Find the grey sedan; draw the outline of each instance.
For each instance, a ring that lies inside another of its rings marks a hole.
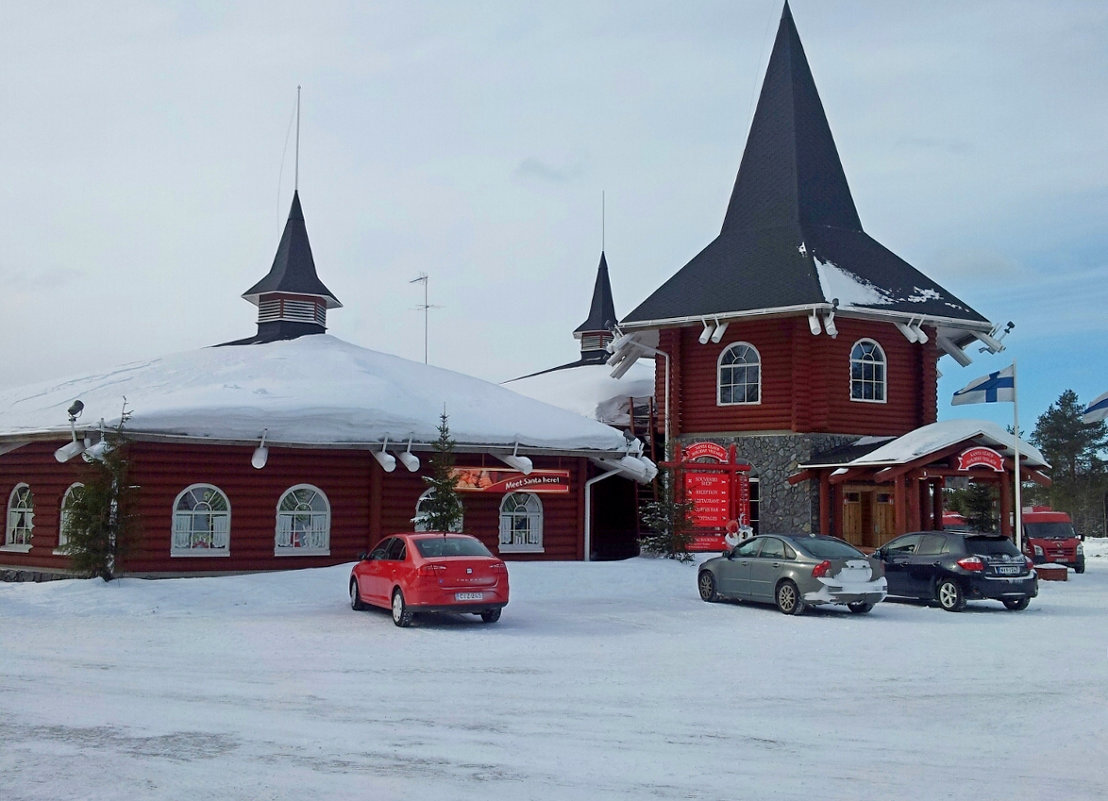
[[[773,603],[785,614],[800,614],[808,605],[845,604],[851,612],[865,614],[886,597],[887,589],[883,563],[869,557],[843,540],[823,535],[771,535],[757,536],[741,543],[730,551],[704,562],[698,570],[698,587],[701,599],[710,602],[725,598]]]

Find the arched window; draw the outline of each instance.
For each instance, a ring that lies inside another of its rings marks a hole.
[[[717,405],[756,404],[760,403],[760,355],[753,345],[742,341],[731,345],[720,354],[717,366],[718,379],[717,394]]]
[[[297,485],[285,492],[278,503],[275,545],[275,555],[329,555],[330,508],[328,500],[321,490],[311,485]]]
[[[64,553],[68,542],[68,538],[67,534],[70,523],[70,514],[69,509],[70,505],[78,496],[80,490],[85,486],[79,482],[71,485],[64,494],[60,505],[58,543],[55,553]]]
[[[499,551],[504,552],[543,552],[543,511],[540,499],[534,493],[517,492],[505,496],[500,507],[500,520]]]
[[[880,345],[875,340],[863,339],[855,343],[852,349],[850,362],[851,388],[850,400],[885,403],[886,399],[886,357]]]
[[[10,495],[7,510],[7,522],[5,532],[4,547],[11,550],[24,552],[29,551],[31,547],[34,513],[34,501],[30,486],[22,482],[14,488]]]
[[[231,511],[227,495],[212,485],[198,484],[189,487],[176,497],[174,508],[171,556],[210,557],[229,556],[229,542]]]
[[[426,505],[428,501],[433,494],[434,489],[426,489],[420,496],[416,503],[415,515],[412,520],[415,531],[419,532],[431,530],[427,526],[425,518],[426,514]],[[455,525],[449,530],[460,534],[464,529],[464,515],[459,517]]]

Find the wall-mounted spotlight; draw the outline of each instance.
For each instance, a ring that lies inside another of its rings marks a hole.
[[[82,401],[76,398],[67,410],[70,423],[74,423],[83,411],[84,405]]]
[[[412,437],[408,443],[407,450],[396,454],[396,458],[400,461],[409,472],[416,472],[420,466],[420,461],[418,457],[411,452]]]
[[[821,334],[822,330],[817,312],[813,309],[808,315],[808,319],[810,331],[813,336],[817,336]]]
[[[703,329],[698,339],[699,343],[703,345],[708,343],[713,333],[713,327],[711,323],[706,320],[702,320]]]
[[[833,338],[836,338],[838,333],[837,328],[834,322],[835,310],[833,309],[824,314],[823,327],[826,333]]]
[[[264,429],[259,446],[254,451],[251,458],[251,465],[256,469],[261,469],[266,465],[268,458],[268,448],[265,443],[268,429]]]
[[[393,455],[386,452],[388,444],[388,438],[386,435],[381,451],[372,451],[372,455],[380,465],[384,471],[390,473],[394,471],[396,467],[396,459]]]
[[[728,322],[720,323],[717,319],[715,322],[715,329],[711,336],[711,342],[717,344],[720,342],[728,326]]]

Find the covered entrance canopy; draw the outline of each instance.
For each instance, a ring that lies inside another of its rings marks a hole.
[[[996,424],[981,420],[953,420],[926,425],[900,437],[867,437],[813,457],[788,479],[790,484],[817,480],[819,488],[819,531],[841,537],[859,546],[876,547],[905,532],[942,528],[942,491],[948,479],[957,477],[998,484],[1001,532],[1012,537],[1016,438]],[[1020,439],[1018,446],[1021,479],[1048,486],[1051,480],[1040,471],[1050,466],[1037,449]]]

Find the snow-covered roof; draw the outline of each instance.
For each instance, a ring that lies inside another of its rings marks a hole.
[[[460,446],[502,446],[569,451],[625,452],[628,444],[620,431],[574,413],[532,399],[484,380],[359,347],[325,334],[260,344],[207,348],[175,354],[66,380],[49,382],[0,392],[0,438],[13,439],[51,433],[69,435],[67,409],[76,398],[85,403],[78,429],[94,428],[102,418],[109,427],[118,424],[124,399],[132,415],[125,429],[134,436],[188,437],[225,442],[257,442],[264,432],[270,445],[306,445],[370,446],[381,441],[427,443],[437,438],[437,426],[445,407],[452,436]]]
[[[627,426],[629,422],[628,398],[645,399],[654,395],[654,365],[652,361],[638,361],[620,380],[610,377],[612,368],[605,364],[579,364],[561,369],[557,369],[505,382],[504,386],[527,397],[536,399],[610,425]]]
[[[1016,438],[1002,427],[990,421],[971,419],[956,419],[925,425],[874,449],[865,455],[839,466],[839,468],[904,464],[965,441],[972,440],[995,449],[1007,456],[1015,456]],[[1028,468],[1050,467],[1040,451],[1020,438],[1018,445],[1022,463]]]

